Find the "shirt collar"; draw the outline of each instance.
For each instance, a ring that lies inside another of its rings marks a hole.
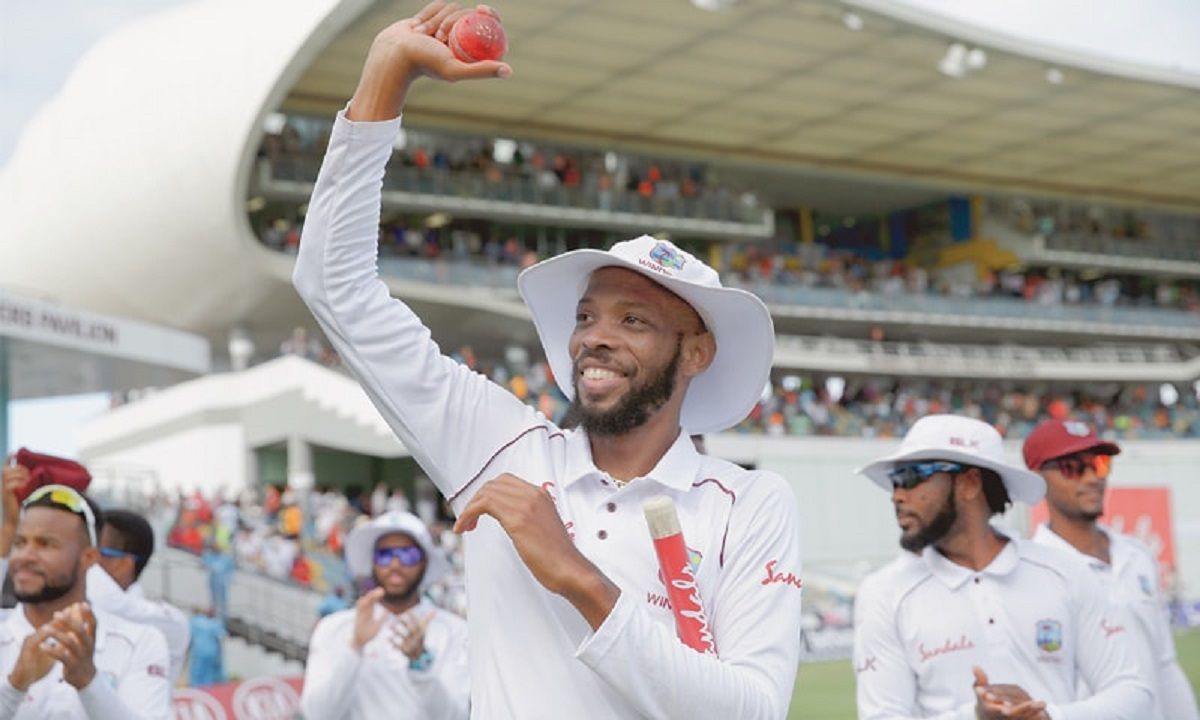
[[[998,555],[984,568],[978,572],[949,560],[932,546],[927,547],[920,556],[932,575],[952,590],[957,590],[971,578],[976,575],[987,575],[997,577],[1004,577],[1016,569],[1020,556],[1020,547],[1017,540],[1001,533],[1008,541]]]
[[[680,430],[674,442],[654,467],[644,478],[655,481],[674,490],[687,491],[692,487],[700,468],[701,458],[688,434]],[[566,469],[564,476],[564,485],[569,486],[577,480],[593,475],[607,477],[606,473],[596,467],[592,459],[590,443],[585,431],[577,431],[568,435]]]
[[[1101,560],[1081,551],[1051,529],[1048,523],[1042,523],[1035,532],[1034,541],[1069,553],[1073,557],[1083,560],[1090,568],[1100,571],[1109,570],[1110,566]],[[1113,534],[1101,526],[1096,526],[1110,538],[1110,559],[1114,561],[1113,566],[1117,564],[1117,554],[1115,550],[1117,543],[1113,542]]]

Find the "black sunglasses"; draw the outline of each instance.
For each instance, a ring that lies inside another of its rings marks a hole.
[[[934,475],[941,472],[958,473],[963,471],[966,467],[961,464],[943,461],[929,461],[908,463],[894,466],[888,473],[888,477],[892,484],[894,489],[913,489]]]

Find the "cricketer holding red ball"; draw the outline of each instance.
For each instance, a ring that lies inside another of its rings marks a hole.
[[[518,280],[559,387],[572,402],[577,429],[562,429],[497,385],[443,355],[411,308],[390,296],[375,267],[382,181],[408,88],[422,75],[447,81],[510,76],[510,67],[494,60],[468,64],[454,58],[445,40],[455,20],[470,12],[438,1],[377,35],[350,105],[337,119],[309,208],[293,283],[341,356],[401,440],[454,507],[465,543],[473,718],[785,718],[800,650],[801,583],[797,501],[783,478],[698,454],[689,434],[720,431],[739,422],[753,406],[768,378],[774,344],[773,324],[764,303],[750,293],[722,287],[715,271],[670,243],[645,236],[618,244],[608,251],[579,249],[526,269]],[[677,507],[696,583],[719,655],[701,654],[679,642],[642,510],[644,500],[666,494]]]

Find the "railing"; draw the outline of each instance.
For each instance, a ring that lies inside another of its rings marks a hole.
[[[312,629],[317,619],[317,608],[321,599],[318,594],[256,573],[239,569],[234,572],[230,582],[227,626],[231,634],[239,635],[251,642],[281,653],[287,658],[303,661]],[[209,589],[207,570],[198,558],[184,551],[172,548],[164,548],[155,554],[143,574],[141,582],[148,596],[162,599],[186,611],[201,611],[212,605]]]
[[[788,349],[833,353],[869,355],[879,354],[900,357],[969,359],[983,361],[1073,362],[1127,364],[1172,364],[1187,360],[1175,347],[1168,345],[1138,346],[1103,346],[1075,348],[934,343],[878,342],[837,338],[779,335],[776,345]]]
[[[1057,231],[1044,237],[1045,249],[1052,250],[1104,255],[1113,255],[1132,258],[1150,258],[1162,260],[1178,260],[1192,262],[1200,262],[1200,236],[1189,241],[1177,240],[1132,240],[1103,235],[1099,236],[1077,231]]]
[[[1173,334],[1200,341],[1200,314],[1168,308],[1109,307],[1093,305],[1046,304],[1004,297],[945,297],[940,295],[903,293],[894,295],[838,289],[743,281],[725,276],[722,281],[729,287],[740,287],[756,294],[769,304],[777,306],[773,311],[787,313],[788,309],[823,309],[829,316],[875,314],[884,322],[888,314],[901,313],[962,320],[973,317],[999,319],[1028,324],[1030,329],[1036,329],[1045,321],[1082,324],[1099,324],[1141,329],[1143,335],[1152,335],[1155,328],[1181,331]],[[516,279],[519,269],[508,265],[494,265],[466,260],[383,257],[379,261],[381,273],[388,277],[457,286],[502,290],[515,294]]]
[[[781,285],[725,279],[727,285],[746,289],[758,295],[765,301],[785,308],[790,306],[885,313],[904,313],[943,316],[969,316],[1018,320],[1034,325],[1043,320],[1126,326],[1176,328],[1192,331],[1200,339],[1200,315],[1188,311],[1156,308],[1108,307],[1089,305],[1042,304],[1023,300],[998,297],[946,297],[929,294],[904,294],[888,295],[866,292],[854,292],[840,289]]]
[[[536,178],[507,174],[488,176],[475,172],[391,165],[383,178],[384,204],[415,210],[474,210],[478,216],[508,218],[591,226],[621,226],[633,224],[644,229],[680,229],[702,236],[731,237],[769,237],[774,231],[773,211],[742,200],[737,194],[721,191],[707,191],[695,197],[653,195],[649,197],[621,188],[601,189],[587,185],[574,187],[541,184]],[[260,191],[298,198],[310,196],[322,159],[305,156],[283,156],[273,160],[261,159],[256,176]]]
[[[1200,262],[1200,217],[1193,215],[1174,215],[1121,208],[1095,206],[1060,200],[1028,200],[1006,197],[987,198],[987,215],[1025,235],[1042,237],[1045,250],[1138,259]],[[1141,238],[1129,238],[1130,233],[1141,234]],[[1116,233],[1120,228],[1125,236]]]

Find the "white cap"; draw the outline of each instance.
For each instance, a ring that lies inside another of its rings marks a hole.
[[[740,289],[723,287],[715,270],[668,241],[644,235],[632,240],[618,242],[608,251],[581,249],[555,256],[524,270],[518,278],[518,289],[529,308],[555,379],[567,399],[574,396],[573,365],[567,344],[575,325],[575,308],[593,271],[611,265],[633,270],[657,282],[692,305],[713,335],[717,350],[710,366],[691,381],[681,412],[680,424],[686,433],[694,434],[723,431],[743,420],[755,404],[768,380],[774,352],[774,325],[765,304],[756,295]]]
[[[897,464],[917,461],[942,460],[993,470],[1000,476],[1012,500],[1032,504],[1038,502],[1045,493],[1045,482],[1038,474],[1005,462],[1002,438],[994,427],[979,420],[951,414],[928,415],[915,422],[902,441],[899,450],[857,470],[891,493],[893,486],[887,474]]]
[[[421,586],[422,590],[443,576],[448,569],[448,563],[440,551],[434,545],[426,525],[419,517],[407,512],[393,511],[381,515],[353,529],[346,538],[344,553],[348,569],[354,578],[371,576],[373,568],[375,544],[381,537],[395,533],[402,533],[410,537],[424,552],[427,563]]]

